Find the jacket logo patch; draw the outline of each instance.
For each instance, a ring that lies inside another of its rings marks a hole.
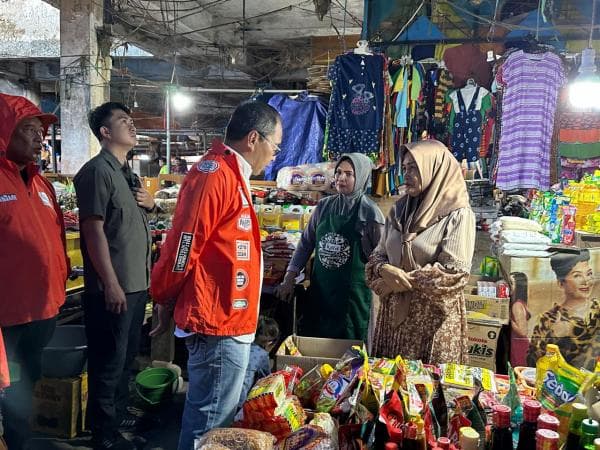
[[[189,258],[192,243],[193,239],[193,234],[191,233],[182,232],[180,238],[174,266],[173,268],[173,272],[185,272]]]
[[[247,309],[248,305],[248,300],[246,299],[234,299],[233,302],[233,309],[239,310],[242,309]]]
[[[17,195],[15,194],[0,194],[0,203],[5,203],[15,201],[17,201]]]
[[[212,173],[216,172],[219,168],[219,164],[217,161],[213,160],[204,160],[199,163],[198,168],[199,171],[205,173]]]
[[[48,196],[45,192],[42,191],[38,193],[40,198],[42,202],[45,206],[52,207],[51,201],[50,200]]]
[[[248,274],[245,270],[241,269],[238,269],[236,273],[235,281],[236,289],[238,290],[242,290],[246,288],[248,286],[249,282],[249,278]]]
[[[244,261],[250,261],[250,241],[238,240],[236,240],[236,254],[237,260]]]
[[[238,229],[242,231],[248,232],[250,231],[252,227],[252,223],[250,214],[242,213],[238,219],[237,226]]]
[[[239,190],[241,197],[242,205],[243,207],[247,207],[249,206],[249,202],[244,192],[243,188],[240,187]]]

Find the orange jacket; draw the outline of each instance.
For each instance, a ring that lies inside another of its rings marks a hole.
[[[65,285],[68,273],[63,217],[51,183],[39,173],[39,167],[32,163],[27,166],[28,180],[26,185],[17,166],[4,156],[14,128],[22,119],[40,114],[39,109],[25,98],[0,94],[0,234],[2,241],[0,245],[0,284],[2,291],[0,298],[0,328],[54,317],[65,300]]]
[[[173,220],[173,227],[169,232],[151,276],[151,295],[158,304],[175,301],[174,319],[178,327],[184,331],[219,336],[236,336],[253,333],[256,329],[260,291],[261,250],[258,220],[252,206],[251,197],[240,171],[236,156],[221,143],[214,141],[210,152],[192,168],[183,181]]]
[[[3,340],[2,332],[0,329],[0,390],[6,388],[10,384],[8,364],[7,361],[6,353]]]

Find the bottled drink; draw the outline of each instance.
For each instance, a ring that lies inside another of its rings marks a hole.
[[[595,450],[594,442],[598,435],[599,430],[599,426],[598,422],[592,419],[588,418],[583,420],[581,424],[581,431],[580,450]]]
[[[459,435],[459,443],[462,450],[479,450],[480,438],[479,433],[471,427],[464,427],[460,428]]]
[[[426,436],[424,428],[424,422],[419,416],[416,421],[417,429],[416,449],[419,450],[427,450],[427,443]]]
[[[573,403],[571,415],[569,423],[569,430],[564,450],[579,450],[579,446],[581,435],[581,424],[583,420],[587,417],[587,409],[586,405],[579,403]]]
[[[537,426],[537,421],[541,411],[541,404],[534,400],[529,400],[524,402],[523,407],[524,420],[520,427],[519,438],[517,450],[526,450],[533,449],[535,446]]]
[[[493,410],[493,418],[492,441],[491,450],[505,450],[513,448],[512,437],[512,431],[510,426],[511,408],[504,405],[494,405]]]
[[[417,426],[413,421],[407,426],[406,436],[402,443],[402,450],[418,450],[419,448],[417,444],[417,435],[418,433]]]
[[[451,440],[446,437],[440,437],[437,442],[437,446],[441,449],[445,450],[449,450],[450,448]]]
[[[549,414],[544,413],[539,415],[537,423],[538,429],[546,429],[558,432],[559,428],[560,422],[557,418]]]
[[[559,439],[560,437],[558,433],[554,431],[545,429],[541,429],[536,432],[536,437],[535,450],[558,450],[559,446]]]

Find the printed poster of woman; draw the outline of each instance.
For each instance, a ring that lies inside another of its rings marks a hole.
[[[546,304],[546,310],[529,320],[529,346],[527,354],[527,366],[535,367],[537,359],[544,355],[547,344],[552,343],[558,345],[565,360],[575,367],[593,370],[596,358],[600,355],[600,304],[594,272],[600,270],[600,252],[594,252],[593,262],[589,250],[583,248],[576,253],[558,253],[550,258],[550,264],[560,295],[551,295],[548,303],[547,289],[541,289],[538,295],[530,285],[529,292],[529,300],[525,299],[526,314],[529,319],[534,298],[538,310],[541,302]],[[523,318],[523,312],[514,313],[513,318]],[[513,297],[513,309],[516,303]],[[515,350],[520,350],[519,344]],[[513,326],[518,325],[516,320]],[[551,289],[553,294],[556,289]]]

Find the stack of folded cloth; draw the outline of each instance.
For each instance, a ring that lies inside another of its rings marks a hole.
[[[550,238],[542,233],[543,230],[541,225],[534,221],[517,217],[502,217],[490,227],[490,233],[496,249],[497,255],[502,256],[527,257],[549,257],[553,253],[549,251],[552,243]]]

